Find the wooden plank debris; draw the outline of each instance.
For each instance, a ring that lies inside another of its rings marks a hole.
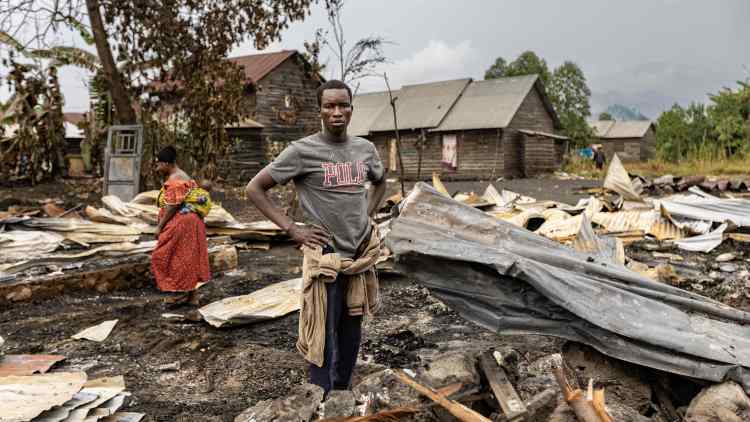
[[[604,405],[604,390],[593,390],[593,382],[589,382],[588,394],[582,390],[577,388],[573,388],[565,376],[564,369],[560,366],[556,366],[553,370],[554,375],[563,393],[563,397],[573,411],[580,422],[615,422],[607,412]]]
[[[405,384],[439,404],[455,417],[464,422],[490,422],[489,419],[462,404],[447,398],[431,388],[420,384],[410,376],[406,374],[403,370],[393,370],[396,377]]]
[[[510,382],[504,369],[498,364],[496,360],[490,352],[485,352],[480,357],[480,366],[484,373],[487,379],[491,389],[506,417],[508,421],[518,420],[524,417],[527,413],[526,407],[513,386]]]

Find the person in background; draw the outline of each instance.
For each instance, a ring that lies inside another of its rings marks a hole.
[[[176,164],[177,153],[174,147],[167,146],[158,153],[157,162],[157,170],[165,179],[157,200],[159,210],[156,236],[158,240],[157,245],[152,254],[152,272],[160,291],[177,293],[164,301],[169,304],[188,303],[195,306],[199,305],[197,290],[200,284],[210,281],[207,240],[204,219],[208,214],[212,205],[209,193],[199,185]]]
[[[297,348],[310,365],[310,381],[326,391],[349,389],[361,341],[361,324],[363,316],[372,315],[377,306],[378,283],[374,267],[380,253],[380,242],[377,226],[370,221],[385,193],[384,169],[375,146],[366,139],[348,136],[347,129],[353,111],[351,90],[345,83],[331,79],[320,86],[317,92],[323,131],[291,143],[272,163],[258,173],[248,184],[246,190],[249,200],[267,217],[288,233],[293,240],[303,246],[303,286]],[[266,192],[277,184],[284,184],[293,180],[308,224],[298,225],[271,202]]]
[[[601,147],[597,145],[596,144],[593,148],[594,152],[593,160],[594,160],[597,170],[602,171],[603,167],[606,162],[606,157],[602,150],[601,152]]]

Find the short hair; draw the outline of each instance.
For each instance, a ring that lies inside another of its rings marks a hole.
[[[160,150],[157,156],[157,161],[166,163],[170,164],[174,164],[176,162],[177,154],[175,147],[171,146],[166,146]]]
[[[324,91],[330,89],[345,89],[348,93],[350,100],[352,100],[352,92],[349,86],[345,83],[339,80],[329,80],[319,86],[317,90],[317,95],[318,107],[322,106],[322,96]]]

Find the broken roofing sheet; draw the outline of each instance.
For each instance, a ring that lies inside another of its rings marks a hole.
[[[535,334],[552,335],[587,344],[612,357],[677,374],[718,382],[730,376],[750,391],[750,375],[745,368],[750,366],[750,314],[693,293],[653,281],[618,264],[579,252],[440,195],[426,184],[419,183],[401,206],[400,216],[393,221],[386,245],[395,253],[401,272],[410,274],[465,318],[499,334]]]
[[[687,196],[676,196],[660,200],[663,207],[673,216],[705,221],[710,221],[718,223],[723,223],[728,221],[739,227],[750,227],[750,200],[740,199],[728,199],[712,197],[702,197],[695,195]]]

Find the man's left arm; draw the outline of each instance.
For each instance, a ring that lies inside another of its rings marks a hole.
[[[385,195],[386,189],[386,184],[385,177],[383,177],[377,182],[373,182],[369,190],[368,199],[368,216],[373,217],[379,208],[382,201]]]

